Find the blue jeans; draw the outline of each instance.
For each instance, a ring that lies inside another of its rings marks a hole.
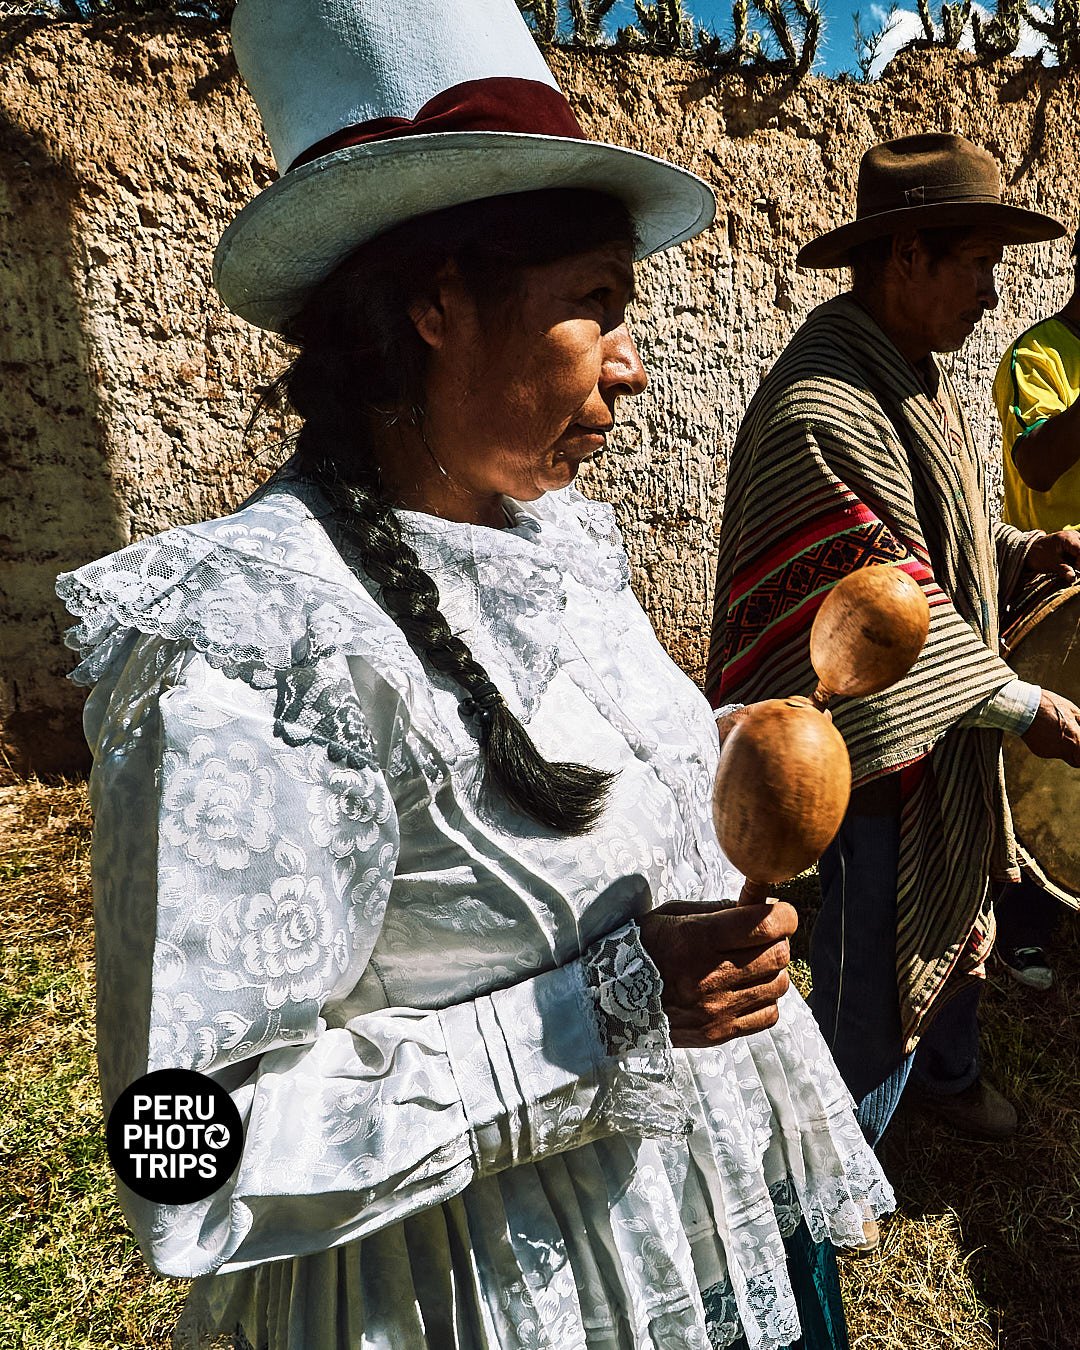
[[[896,807],[872,815],[849,809],[837,837],[820,861],[822,906],[811,937],[810,960],[813,988],[809,1004],[841,1073],[857,1103],[857,1117],[869,1142],[876,1147],[912,1074],[926,1092],[947,1095],[962,1091],[978,1078],[978,986],[969,987],[943,1006],[921,1039],[917,1054],[904,1054],[895,964],[897,875],[899,851],[899,783],[875,794],[879,803],[893,792]]]

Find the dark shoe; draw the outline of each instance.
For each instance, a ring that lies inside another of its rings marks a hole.
[[[1042,992],[1047,991],[1054,983],[1054,973],[1047,963],[1044,948],[1034,946],[1014,949],[999,949],[997,953],[1000,961],[1009,975],[1018,983],[1028,988]]]
[[[932,1094],[924,1090],[918,1092],[918,1101],[924,1109],[961,1134],[989,1140],[1000,1141],[1011,1138],[1016,1132],[1018,1120],[1015,1108],[996,1088],[981,1078],[960,1092],[952,1095]]]

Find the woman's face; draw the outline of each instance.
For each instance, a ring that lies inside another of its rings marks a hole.
[[[453,271],[443,279],[437,302],[412,313],[418,331],[430,347],[425,416],[426,441],[445,482],[474,504],[483,523],[494,523],[501,494],[528,501],[571,482],[582,463],[600,453],[615,422],[617,399],[642,392],[647,376],[625,322],[625,310],[633,294],[633,265],[630,245],[617,243],[523,271],[519,293],[492,314],[483,314]]]

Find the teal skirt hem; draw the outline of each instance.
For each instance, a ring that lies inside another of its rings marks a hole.
[[[817,1243],[813,1241],[803,1221],[785,1243],[789,1271],[803,1335],[786,1350],[850,1350],[835,1251],[828,1241]],[[746,1338],[740,1337],[725,1350],[748,1350]]]

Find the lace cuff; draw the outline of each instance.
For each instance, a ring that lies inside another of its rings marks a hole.
[[[636,926],[631,924],[594,944],[582,958],[487,995],[444,1008],[437,1014],[450,1067],[462,1102],[476,1174],[485,1176],[615,1134],[682,1140],[690,1131],[689,1104],[696,1092],[685,1067],[679,1082],[660,998],[660,977],[641,945]]]
[[[692,1133],[692,1120],[684,1083],[677,1072],[668,1022],[662,1007],[662,979],[643,945],[637,924],[631,923],[594,942],[581,957],[586,992],[601,1043],[609,1056],[600,1067],[604,1104],[604,1119],[612,1131],[680,1140]]]
[[[600,1038],[610,1056],[639,1051],[671,1051],[668,1022],[661,1003],[662,981],[658,971],[641,942],[638,925],[631,923],[595,942],[583,955],[583,966]]]

